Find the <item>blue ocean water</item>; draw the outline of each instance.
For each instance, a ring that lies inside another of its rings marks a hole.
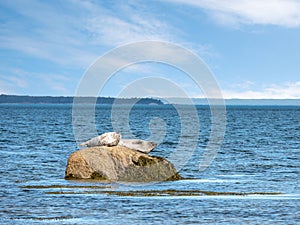
[[[226,115],[227,119],[226,133],[220,151],[210,166],[205,171],[199,172],[199,164],[203,151],[209,140],[211,116],[208,106],[196,106],[199,117],[200,127],[192,121],[189,124],[190,130],[199,129],[200,135],[197,139],[197,147],[192,156],[186,164],[179,172],[186,179],[178,181],[144,184],[130,183],[110,183],[86,182],[63,180],[68,156],[78,149],[73,133],[72,120],[72,105],[17,104],[13,105],[0,105],[0,157],[1,161],[0,172],[0,224],[153,224],[300,224],[300,106],[228,106]],[[151,132],[149,126],[153,118],[158,118],[157,123],[164,122],[166,133],[160,144],[151,154],[166,157],[175,149],[181,135],[180,116],[172,105],[137,105],[131,109],[129,116],[130,130],[135,137],[145,139],[149,138]],[[113,127],[111,120],[111,106],[97,106],[95,118],[98,133],[112,131]],[[188,191],[197,190],[219,193],[215,195],[167,195],[141,196],[118,195],[117,193],[147,191],[158,192],[169,190]],[[193,137],[186,136],[187,141],[196,141]]]

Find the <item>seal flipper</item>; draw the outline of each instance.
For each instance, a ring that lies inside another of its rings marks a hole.
[[[83,147],[87,147],[88,146],[87,142],[82,142],[84,143],[80,143],[79,146]]]

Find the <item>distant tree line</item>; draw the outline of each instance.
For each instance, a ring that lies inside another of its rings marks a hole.
[[[12,103],[35,104],[41,103],[58,104],[72,104],[74,99],[74,97],[67,96],[69,97],[61,96],[58,97],[54,96],[28,96],[10,95],[6,95],[2,94],[1,96],[0,94],[0,104],[8,103]],[[124,98],[102,97],[76,97],[76,102],[85,103],[94,103],[96,100],[96,104],[112,104],[116,101],[117,104],[156,104],[160,105],[164,103],[161,100],[152,98]]]

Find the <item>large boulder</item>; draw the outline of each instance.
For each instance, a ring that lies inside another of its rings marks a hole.
[[[112,147],[102,146],[93,147],[79,150],[71,154],[69,158],[65,174],[65,179],[95,179],[113,181],[147,182],[155,181],[177,180],[182,178],[177,172],[173,164],[163,158],[155,156],[150,156],[147,154],[139,151],[133,150],[123,146],[114,146]]]

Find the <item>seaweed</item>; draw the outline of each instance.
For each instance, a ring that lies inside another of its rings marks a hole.
[[[88,185],[84,185],[86,186],[80,185],[27,185],[25,186],[20,186],[20,188],[25,189],[63,189],[68,188],[85,189],[96,189],[113,188],[110,186],[104,186],[94,185],[96,186]]]
[[[50,192],[46,192],[46,194],[98,194],[102,194],[119,196],[128,197],[144,197],[165,196],[238,196],[259,195],[278,195],[283,193],[277,192],[243,192],[216,192],[212,191],[196,190],[182,190],[168,189],[166,190],[150,190],[128,191],[99,191],[95,190],[93,191],[71,192],[56,191]]]
[[[107,176],[102,173],[98,172],[93,172],[91,175],[91,179],[98,180],[108,180]]]

